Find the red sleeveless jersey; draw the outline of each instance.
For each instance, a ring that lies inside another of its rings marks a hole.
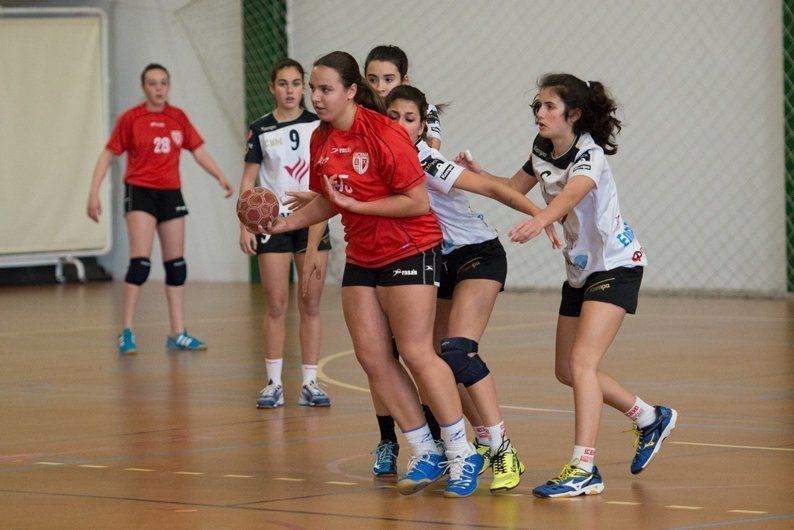
[[[179,158],[181,149],[193,150],[205,143],[182,110],[166,104],[162,111],[148,111],[145,103],[126,110],[118,119],[106,148],[117,156],[127,151],[127,162],[124,183],[155,189],[177,189],[181,188],[179,169]]]
[[[310,176],[310,189],[325,196],[322,177],[335,175],[339,177],[340,192],[359,201],[368,202],[406,191],[416,186],[425,184],[424,173],[418,161],[417,151],[404,129],[381,114],[359,106],[352,127],[347,131],[336,130],[328,122],[313,132],[310,148],[311,171]],[[362,215],[338,209],[341,214],[345,232],[347,262],[367,268],[376,268],[432,248],[441,242],[442,236],[437,220],[432,212],[418,216],[398,218]]]

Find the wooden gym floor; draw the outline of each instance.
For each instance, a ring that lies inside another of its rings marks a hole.
[[[527,467],[520,487],[506,495],[489,494],[490,472],[486,473],[475,496],[465,499],[444,499],[437,485],[411,497],[400,496],[389,481],[377,481],[370,475],[371,450],[377,442],[377,428],[363,373],[355,362],[341,312],[339,288],[329,286],[323,301],[324,334],[321,380],[334,401],[330,409],[297,407],[300,373],[294,304],[290,308],[285,376],[287,407],[260,411],[253,406],[265,375],[259,327],[265,308],[259,287],[242,284],[188,284],[187,313],[190,331],[210,344],[208,352],[171,354],[164,350],[166,312],[162,288],[153,281],[144,286],[136,328],[138,355],[118,356],[115,346],[120,310],[121,283],[78,286],[3,288],[0,292],[0,528],[554,528],[792,528],[794,520],[794,300],[642,297],[638,316],[628,318],[605,362],[605,369],[646,400],[678,408],[679,426],[650,468],[637,478],[629,473],[633,438],[628,420],[612,410],[604,411],[596,461],[607,485],[603,495],[554,501],[532,498],[531,488],[555,475],[570,455],[573,429],[572,394],[553,377],[553,341],[557,294],[503,294],[480,347],[495,375],[509,434]]]

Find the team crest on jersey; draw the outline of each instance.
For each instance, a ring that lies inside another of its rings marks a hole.
[[[181,145],[183,137],[181,131],[177,130],[172,130],[170,133],[172,139],[177,146]]]
[[[358,174],[364,174],[367,170],[369,166],[369,153],[354,153],[352,160],[353,167]]]

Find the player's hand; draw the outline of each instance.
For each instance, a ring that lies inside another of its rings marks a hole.
[[[540,222],[535,218],[530,217],[521,221],[509,231],[508,236],[512,242],[524,243],[537,236],[542,232],[544,228]]]
[[[231,197],[233,193],[233,188],[232,186],[227,179],[223,176],[221,176],[218,182],[221,187],[225,190],[225,194],[224,197],[227,198]]]
[[[89,197],[87,207],[87,214],[90,219],[97,223],[99,222],[99,217],[102,211],[100,201],[98,195],[90,194]]]
[[[265,226],[259,225],[257,227],[259,231],[258,233],[273,234],[283,233],[291,230],[288,226],[287,218],[280,215],[275,218],[275,219]]]
[[[318,194],[314,192],[310,191],[299,192],[295,191],[289,191],[284,194],[288,197],[281,203],[293,212],[294,212],[310,203]]]
[[[256,256],[256,235],[250,232],[243,226],[240,231],[240,241],[239,241],[241,250],[246,254],[250,256]]]
[[[304,260],[301,282],[302,286],[302,296],[304,297],[308,296],[310,283],[313,275],[317,280],[321,280],[324,276],[327,264],[320,257],[318,249],[307,249]]]
[[[324,175],[323,178],[325,188],[328,199],[339,207],[346,210],[356,213],[357,207],[360,203],[355,199],[339,192],[337,188],[338,177],[335,175],[330,176]]]
[[[563,247],[562,241],[558,237],[554,224],[552,224],[544,228],[548,238],[551,242],[553,249],[559,249]]]
[[[454,160],[455,163],[477,174],[481,174],[483,170],[481,166],[478,163],[471,155],[468,151],[464,151],[459,153]]]

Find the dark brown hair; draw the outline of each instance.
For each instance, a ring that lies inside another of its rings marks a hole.
[[[270,74],[270,83],[275,83],[278,72],[286,68],[296,68],[303,82],[305,74],[302,64],[290,58],[284,58],[275,63],[271,69]],[[300,103],[300,107],[304,109],[306,108],[305,101],[305,94],[301,96]]]
[[[356,103],[381,114],[385,114],[385,108],[379,95],[361,74],[359,66],[357,62],[353,56],[346,52],[340,51],[334,51],[322,57],[316,61],[313,66],[322,66],[334,69],[340,76],[342,83],[345,88],[349,88],[354,84],[358,87],[354,99]]]
[[[145,77],[147,72],[153,70],[162,70],[166,75],[170,82],[170,73],[165,67],[160,64],[156,63],[149,63],[142,72],[140,76],[141,81],[141,85],[145,85]]]

